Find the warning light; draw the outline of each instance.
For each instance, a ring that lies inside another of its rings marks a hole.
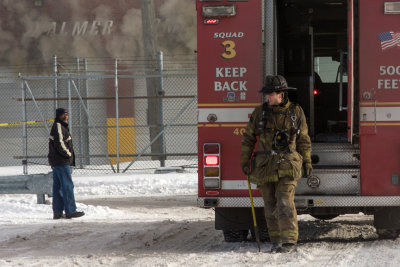
[[[210,165],[215,166],[219,164],[219,157],[217,156],[206,156],[205,159],[205,165]]]
[[[318,90],[313,90],[313,93],[314,95],[318,95],[319,91],[318,93]]]
[[[206,19],[203,21],[205,25],[215,25],[219,24],[220,20],[219,22],[219,19]]]

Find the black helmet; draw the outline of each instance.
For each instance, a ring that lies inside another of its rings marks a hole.
[[[288,87],[286,79],[283,76],[279,75],[274,76],[270,75],[267,75],[265,79],[265,86],[259,91],[260,93],[269,94],[275,92],[281,92],[291,90],[297,90],[297,88],[289,87]]]

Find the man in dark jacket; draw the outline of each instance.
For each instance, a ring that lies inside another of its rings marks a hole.
[[[51,129],[49,140],[49,150],[48,159],[53,171],[53,201],[52,205],[53,211],[53,219],[59,219],[63,217],[63,210],[65,210],[65,217],[69,219],[71,218],[84,216],[84,212],[76,211],[76,205],[74,195],[74,186],[71,175],[71,166],[75,166],[75,156],[71,137],[68,126],[68,110],[59,107],[56,111],[56,116],[55,121]]]

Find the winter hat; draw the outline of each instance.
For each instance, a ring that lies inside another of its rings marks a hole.
[[[68,110],[63,108],[57,108],[56,111],[56,118],[59,118],[61,115],[66,113],[67,114],[68,114]]]

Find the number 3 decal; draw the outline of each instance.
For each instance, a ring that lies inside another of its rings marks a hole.
[[[221,43],[222,46],[225,47],[225,52],[222,54],[220,55],[225,59],[231,59],[235,57],[236,55],[236,50],[234,49],[235,47],[235,42],[231,40],[227,40]]]

